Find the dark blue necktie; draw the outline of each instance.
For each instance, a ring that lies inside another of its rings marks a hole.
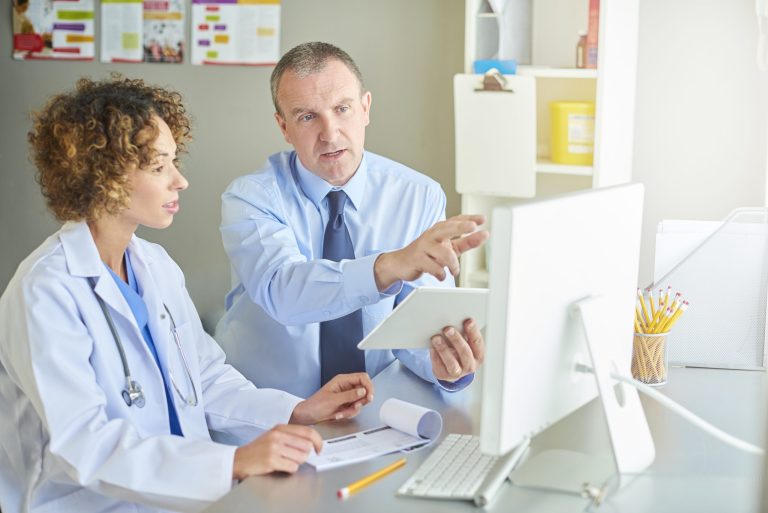
[[[365,371],[364,351],[357,349],[356,345],[363,339],[362,319],[362,313],[360,309],[342,317],[320,323],[320,344],[321,386],[338,374]],[[354,258],[354,248],[344,220],[344,208],[347,198],[345,191],[330,191],[327,195],[330,213],[324,236],[323,251],[323,258],[335,261]]]

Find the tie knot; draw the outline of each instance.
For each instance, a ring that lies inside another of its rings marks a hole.
[[[332,190],[327,195],[330,215],[329,216],[330,219],[333,219],[343,212],[347,197],[346,193],[342,190]]]

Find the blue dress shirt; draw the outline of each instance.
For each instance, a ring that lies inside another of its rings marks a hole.
[[[222,239],[233,269],[233,288],[226,298],[226,313],[217,326],[216,337],[233,365],[258,386],[277,388],[306,398],[320,387],[319,340],[319,323],[362,308],[363,330],[366,335],[391,312],[394,306],[417,286],[454,286],[452,276],[441,282],[428,275],[409,283],[396,283],[381,294],[376,287],[373,268],[379,254],[405,247],[438,221],[445,219],[445,195],[437,182],[398,163],[366,151],[356,174],[342,187],[349,198],[345,206],[345,218],[357,258],[338,262],[322,259],[324,231],[330,215],[326,195],[334,187],[303,167],[295,152],[283,152],[271,156],[263,170],[237,178],[222,195]],[[375,376],[396,358],[424,379],[437,383],[427,350],[366,351],[366,371]],[[438,383],[448,390],[463,389],[473,378],[468,376],[455,383]]]
[[[145,341],[148,346],[163,377],[166,399],[168,407],[170,431],[173,435],[183,436],[183,434],[167,380],[162,370],[158,353],[148,326],[148,310],[146,304],[142,298],[139,288],[130,260],[128,253],[126,252],[125,260],[128,283],[126,284],[110,267],[105,264],[105,266],[116,283],[120,291],[124,297],[134,316]]]

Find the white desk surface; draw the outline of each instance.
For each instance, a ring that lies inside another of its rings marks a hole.
[[[277,475],[253,477],[243,482],[208,509],[206,513],[271,512],[350,512],[425,513],[436,511],[544,512],[548,513],[592,511],[610,513],[684,512],[709,513],[757,513],[757,495],[762,466],[761,458],[734,449],[711,437],[644,396],[643,402],[656,446],[656,460],[651,467],[609,498],[601,507],[595,508],[585,499],[576,496],[519,488],[506,483],[495,501],[484,511],[467,502],[439,501],[397,497],[395,491],[429,454],[430,448],[407,455],[408,465],[344,501],[338,500],[335,493],[338,489],[398,459],[401,455],[391,455],[319,474],[305,464],[295,476]],[[762,372],[671,368],[669,384],[660,390],[704,418],[730,433],[762,447],[764,443],[763,412],[766,374]],[[364,409],[355,420],[318,426],[324,439],[380,425],[378,414],[379,406],[387,397],[396,397],[439,410],[444,418],[443,436],[448,433],[479,433],[479,382],[460,393],[450,394],[439,391],[396,363],[374,379],[376,389],[375,402]],[[595,402],[584,408],[586,418],[593,419],[600,413]],[[560,438],[574,434],[571,426]]]

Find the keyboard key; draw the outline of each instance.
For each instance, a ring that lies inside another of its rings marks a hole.
[[[498,458],[481,454],[479,447],[479,437],[470,435],[449,434],[400,488],[397,493],[405,496],[441,499],[449,499],[472,500],[488,473],[492,471]]]

